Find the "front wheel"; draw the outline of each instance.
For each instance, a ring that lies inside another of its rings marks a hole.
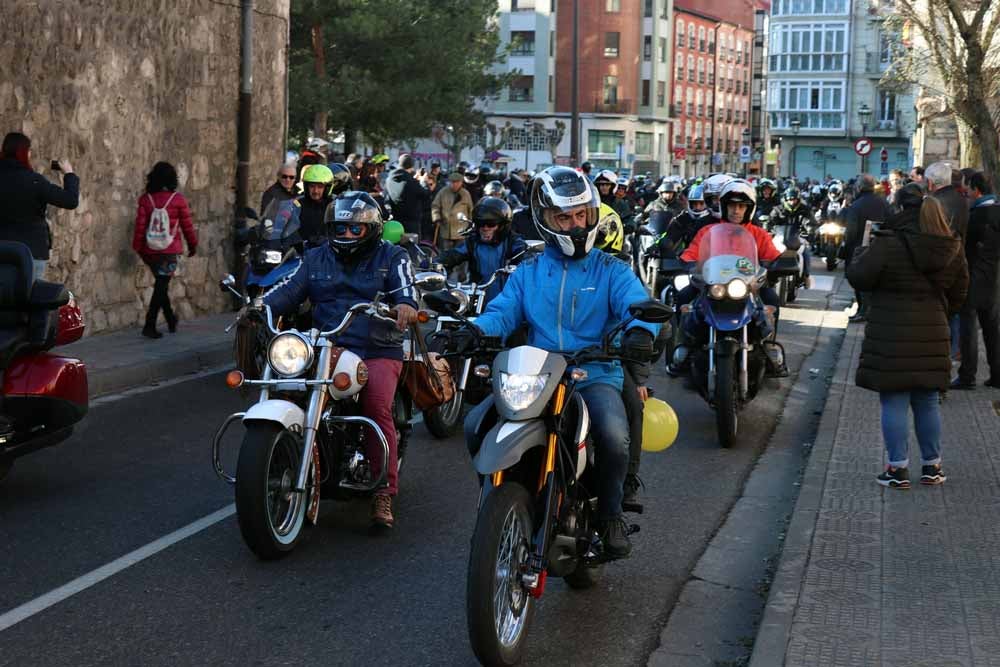
[[[308,493],[295,493],[294,488],[303,446],[301,439],[279,425],[270,422],[248,424],[238,459],[235,489],[237,517],[243,538],[251,550],[262,560],[275,560],[288,554],[296,545],[301,535],[308,504]]]
[[[718,438],[722,447],[728,448],[735,444],[738,425],[738,384],[736,358],[732,356],[715,356],[715,363],[716,380],[714,397]]]
[[[481,505],[472,542],[467,578],[467,620],[469,636],[474,653],[483,665],[514,665],[519,661],[523,652],[528,629],[534,613],[534,600],[522,583],[521,576],[527,567],[530,551],[530,537],[533,533],[531,499],[526,489],[516,482],[509,482],[489,492]]]

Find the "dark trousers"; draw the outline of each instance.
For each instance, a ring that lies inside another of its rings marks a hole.
[[[642,448],[643,412],[644,404],[638,394],[637,385],[628,369],[624,367],[624,379],[622,396],[628,421],[630,438],[628,464],[628,474],[638,474]]]
[[[964,383],[975,383],[978,366],[978,336],[977,328],[981,327],[986,350],[986,357],[992,380],[1000,379],[1000,306],[995,305],[990,309],[977,309],[967,304],[960,313],[960,339],[961,364],[958,375],[959,380]]]
[[[171,305],[168,293],[170,280],[177,267],[177,255],[165,254],[144,256],[143,259],[154,275],[154,286],[145,321],[145,329],[155,329],[158,316],[161,309],[168,324],[175,322],[176,318]]]

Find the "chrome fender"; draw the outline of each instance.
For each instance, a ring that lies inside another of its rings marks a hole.
[[[300,432],[305,428],[305,412],[299,407],[290,401],[272,399],[260,402],[251,407],[242,418],[243,423],[255,421],[267,421],[279,423],[286,429],[297,427]]]

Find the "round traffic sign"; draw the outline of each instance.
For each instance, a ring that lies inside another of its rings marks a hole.
[[[747,145],[742,145],[739,150],[740,158],[749,158],[751,155],[751,147]]]
[[[873,147],[872,142],[869,138],[860,138],[854,144],[854,149],[857,154],[861,156],[865,156],[871,153]]]

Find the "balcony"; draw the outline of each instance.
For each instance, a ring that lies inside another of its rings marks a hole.
[[[593,107],[590,111],[594,113],[617,114],[635,114],[634,104],[634,100],[628,100],[624,99],[612,101],[599,98],[595,98]]]

